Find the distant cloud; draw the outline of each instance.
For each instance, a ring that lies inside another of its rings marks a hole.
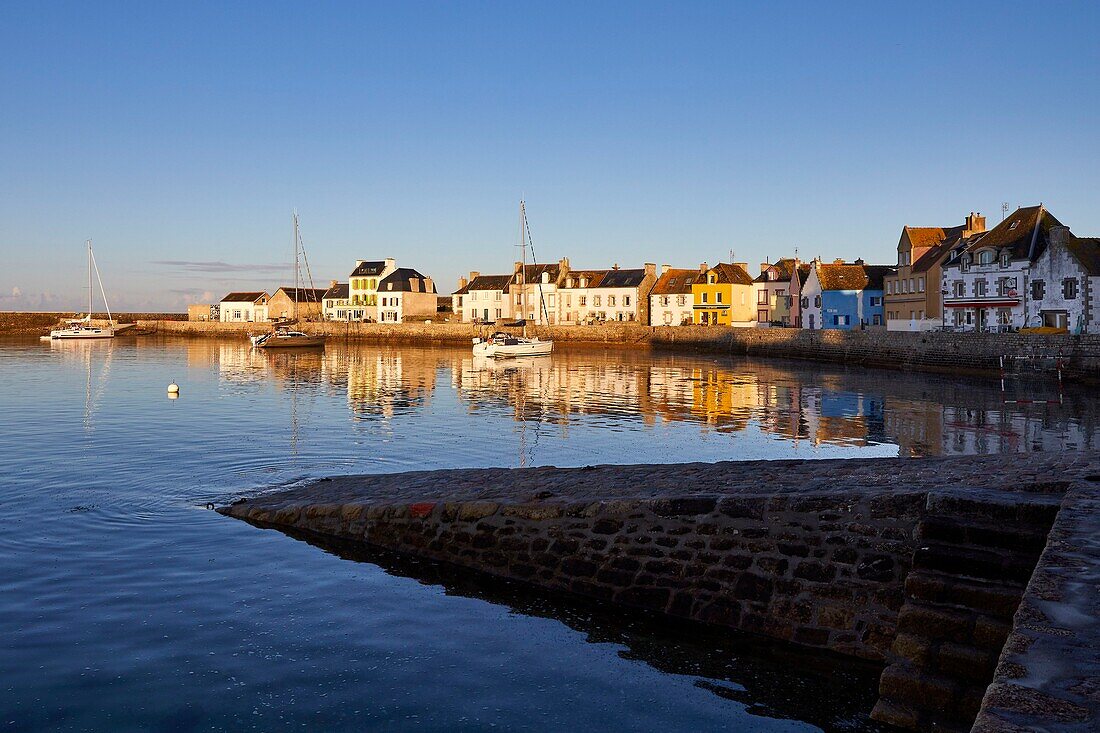
[[[197,261],[162,260],[150,262],[155,265],[178,268],[187,272],[210,273],[234,273],[239,272],[272,273],[276,272],[285,273],[292,268],[291,263],[254,263],[232,264],[221,261]]]

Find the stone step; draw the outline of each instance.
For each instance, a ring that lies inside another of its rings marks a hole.
[[[920,730],[953,731],[968,731],[980,707],[986,685],[966,684],[944,676],[923,671],[909,663],[897,662],[886,668],[881,675],[879,687],[880,699],[872,715],[874,719]]]
[[[952,544],[991,548],[1015,553],[1040,554],[1046,544],[1049,525],[998,523],[979,522],[951,517],[936,516],[923,519],[917,528],[916,537],[921,540],[946,542]]]
[[[1048,495],[1028,493],[1022,497],[1013,497],[1007,500],[1002,497],[986,498],[977,493],[971,496],[955,492],[948,494],[932,493],[927,497],[925,516],[973,520],[978,523],[992,525],[1048,527],[1052,525],[1061,503],[1061,492],[1057,491]]]
[[[1011,620],[989,616],[969,609],[954,608],[911,600],[903,607],[898,620],[898,633],[929,640],[954,643],[981,649],[994,650],[999,653],[1011,628]]]
[[[954,575],[925,570],[917,570],[909,573],[905,580],[905,592],[908,599],[944,607],[960,609],[971,609],[996,619],[1012,620],[1026,586],[1026,582],[997,582],[963,578]]]
[[[915,551],[913,558],[913,570],[935,571],[963,578],[995,581],[1008,584],[1019,583],[1026,584],[1030,578],[1037,560],[1037,553],[1020,553],[958,545],[942,542],[922,543]]]
[[[941,641],[911,633],[899,633],[895,638],[891,651],[892,658],[897,662],[909,663],[923,672],[939,675],[963,684],[985,687],[992,677],[1001,651],[992,647],[980,648],[971,644]]]

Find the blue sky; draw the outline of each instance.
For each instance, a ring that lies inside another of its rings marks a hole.
[[[273,288],[289,279],[292,210],[298,208],[316,282],[345,278],[355,260],[391,256],[434,277],[444,293],[464,271],[504,272],[516,257],[516,202],[525,195],[538,259],[569,257],[574,267],[637,266],[646,261],[688,266],[730,258],[754,264],[794,253],[892,262],[901,225],[957,225],[973,209],[999,222],[1001,201],[1023,206],[1042,201],[1078,235],[1100,235],[1100,3],[760,3],[397,3],[189,3],[26,3],[6,5],[0,29],[0,259],[0,310],[78,308],[85,299],[83,241],[91,236],[113,305],[120,309],[173,309],[235,289]]]

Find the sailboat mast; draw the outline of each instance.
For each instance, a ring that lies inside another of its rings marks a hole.
[[[521,236],[521,271],[522,295],[521,299],[523,311],[522,318],[525,321],[527,317],[528,309],[526,281],[526,239],[524,222],[525,218],[525,202],[521,198],[519,217],[519,221]]]
[[[298,217],[295,210],[293,214],[294,236],[294,264],[295,268],[294,273],[295,280],[294,285],[294,320],[298,321],[298,299],[299,277],[298,237]]]
[[[108,323],[113,326],[113,319],[107,299],[101,276],[98,270],[98,267],[95,261],[91,246],[91,240],[88,240],[88,251],[90,263],[89,276],[89,320],[91,317],[91,268],[95,270],[96,277],[98,281],[103,299],[105,308],[108,318]]]
[[[86,240],[88,265],[88,309],[86,315],[90,323],[92,315],[92,295],[93,291],[92,282],[92,258],[91,239]]]

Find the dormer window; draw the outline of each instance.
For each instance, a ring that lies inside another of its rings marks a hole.
[[[972,256],[968,253],[964,253],[961,258],[961,268],[963,272],[968,271],[972,260]]]
[[[1011,224],[1009,228],[1010,231],[1015,230],[1020,222],[1018,221],[1020,220],[1016,220],[1011,223]]]
[[[996,257],[995,253],[991,250],[984,250],[979,253],[979,264],[984,265],[994,264]]]
[[[1007,268],[1010,264],[1010,252],[1002,252],[1000,259],[1000,263],[1002,268]]]

